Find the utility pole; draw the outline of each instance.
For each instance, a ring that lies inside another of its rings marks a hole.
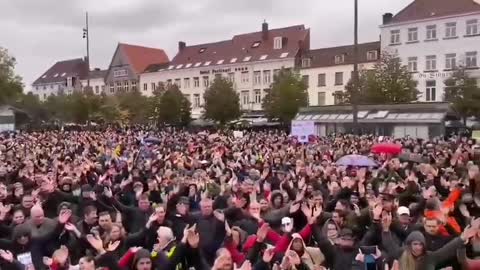
[[[88,12],[86,12],[86,24],[84,29],[83,30],[83,38],[86,39],[87,58],[86,60],[87,64],[88,71],[87,76],[87,89],[90,89],[90,67],[89,47],[89,31],[88,16]]]
[[[359,132],[358,127],[358,112],[357,97],[359,90],[358,88],[359,84],[358,60],[358,0],[354,0],[354,42],[353,55],[354,59],[353,80],[353,93],[351,93],[351,99],[353,119],[353,133],[356,134]]]

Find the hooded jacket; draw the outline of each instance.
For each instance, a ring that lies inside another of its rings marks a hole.
[[[293,242],[295,239],[299,239],[303,245],[303,249],[300,253],[296,251],[300,258],[303,263],[308,266],[309,269],[315,269],[315,266],[322,265],[325,260],[325,257],[319,248],[315,247],[307,247],[303,239],[297,232],[292,235],[292,239],[287,249],[287,250],[291,250]]]

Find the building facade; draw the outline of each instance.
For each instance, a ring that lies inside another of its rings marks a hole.
[[[344,46],[311,50],[302,58],[300,73],[308,86],[309,106],[335,105],[341,101],[337,99],[337,93],[345,91],[345,87],[352,77],[354,60],[353,51],[353,45],[348,46]],[[365,70],[372,69],[375,64],[378,60],[380,55],[380,42],[371,42],[358,45],[359,70]]]
[[[384,14],[381,28],[381,49],[398,55],[404,65],[407,65],[414,78],[418,83],[417,87],[420,92],[419,101],[426,102],[444,101],[445,80],[451,76],[454,70],[460,66],[465,67],[470,70],[470,75],[480,79],[479,65],[480,43],[480,0],[415,0],[408,6],[395,15],[389,14]]]
[[[95,70],[90,71],[89,76],[90,81],[86,78],[82,80],[81,81],[82,89],[85,90],[88,88],[88,83],[90,84],[90,87],[93,93],[97,95],[104,93],[106,89],[105,84],[105,78],[107,71],[108,70],[102,70],[98,68],[93,69]]]
[[[111,62],[105,76],[105,93],[112,95],[119,92],[138,90],[138,86],[140,78],[140,74],[146,70],[146,68],[152,65],[159,65],[168,63],[169,59],[164,50],[160,49],[146,47],[127,44],[119,43],[112,58]]]
[[[203,112],[203,94],[217,76],[223,76],[232,82],[235,90],[239,93],[241,109],[245,111],[257,111],[262,109],[262,101],[270,89],[275,74],[283,68],[294,68],[299,66],[303,54],[309,50],[310,40],[310,31],[302,25],[276,29],[268,29],[268,23],[262,23],[262,30],[258,32],[236,35],[230,40],[197,45],[187,46],[185,42],[179,42],[179,52],[168,65],[151,65],[140,77],[140,91],[147,95],[152,95],[160,83],[167,84],[176,84],[192,104],[192,117],[199,118]]]
[[[88,66],[86,60],[78,57],[78,59],[74,59],[57,62],[44,73],[36,80],[32,83],[32,93],[38,96],[41,101],[46,100],[51,95],[58,95],[59,93],[70,94],[74,91],[81,90],[82,86],[81,80],[86,79],[88,72]]]

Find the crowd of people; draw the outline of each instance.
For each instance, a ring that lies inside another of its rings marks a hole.
[[[480,269],[480,218],[480,173],[476,161],[474,141],[464,137],[438,138],[432,140],[344,135],[314,138],[305,144],[280,131],[234,133],[226,131],[213,132],[153,131],[142,129],[96,131],[54,131],[8,134],[0,135],[0,268],[12,270],[68,269],[91,270],[97,269],[162,270],[212,269],[217,270],[316,270],[329,269],[334,270],[395,269],[399,270]],[[363,155],[375,162],[376,166],[339,166],[335,161],[349,154]],[[371,147],[381,142],[401,145],[401,154],[372,153]]]

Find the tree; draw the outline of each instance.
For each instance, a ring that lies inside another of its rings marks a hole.
[[[445,100],[451,103],[454,110],[460,115],[465,125],[468,117],[476,116],[480,116],[480,89],[475,78],[471,78],[468,73],[467,69],[463,67],[458,67],[453,73],[450,78],[445,81],[446,88],[445,89]]]
[[[295,117],[298,112],[300,107],[308,106],[308,97],[307,86],[298,73],[283,68],[276,77],[275,75],[271,89],[264,99],[263,102],[263,107],[269,119],[278,118],[283,124],[289,124],[291,120]]]
[[[374,66],[373,70],[362,70],[359,75],[357,92],[352,78],[345,87],[346,91],[342,93],[337,93],[337,97],[343,104],[351,104],[353,99],[358,104],[384,104],[407,103],[417,100],[419,93],[416,88],[417,84],[411,75],[406,66],[402,64],[399,58],[387,52],[383,52],[381,59]]]
[[[130,123],[139,124],[145,123],[148,121],[150,114],[150,109],[149,98],[142,95],[138,90],[132,91],[119,93],[115,96],[118,98],[120,109],[128,112],[128,119]]]
[[[40,101],[38,97],[31,92],[30,92],[25,95],[21,95],[20,98],[15,104],[16,107],[26,112],[31,118],[34,122],[38,122],[39,121],[48,119],[48,112],[46,107]]]
[[[223,125],[232,120],[238,119],[241,115],[239,101],[239,97],[237,93],[233,88],[233,84],[225,78],[220,77],[216,77],[211,85],[204,94],[205,108],[204,117],[218,122]]]
[[[14,57],[10,56],[7,50],[1,47],[0,48],[0,105],[7,104],[11,104],[16,101],[19,96],[21,96],[23,90],[23,86],[21,81],[21,77],[15,74],[14,69],[16,64],[16,60]]]
[[[177,85],[174,84],[167,87],[165,91],[161,94],[158,107],[158,121],[161,123],[173,125],[186,125],[190,122],[191,118],[191,105],[189,101],[182,93],[179,89]]]

